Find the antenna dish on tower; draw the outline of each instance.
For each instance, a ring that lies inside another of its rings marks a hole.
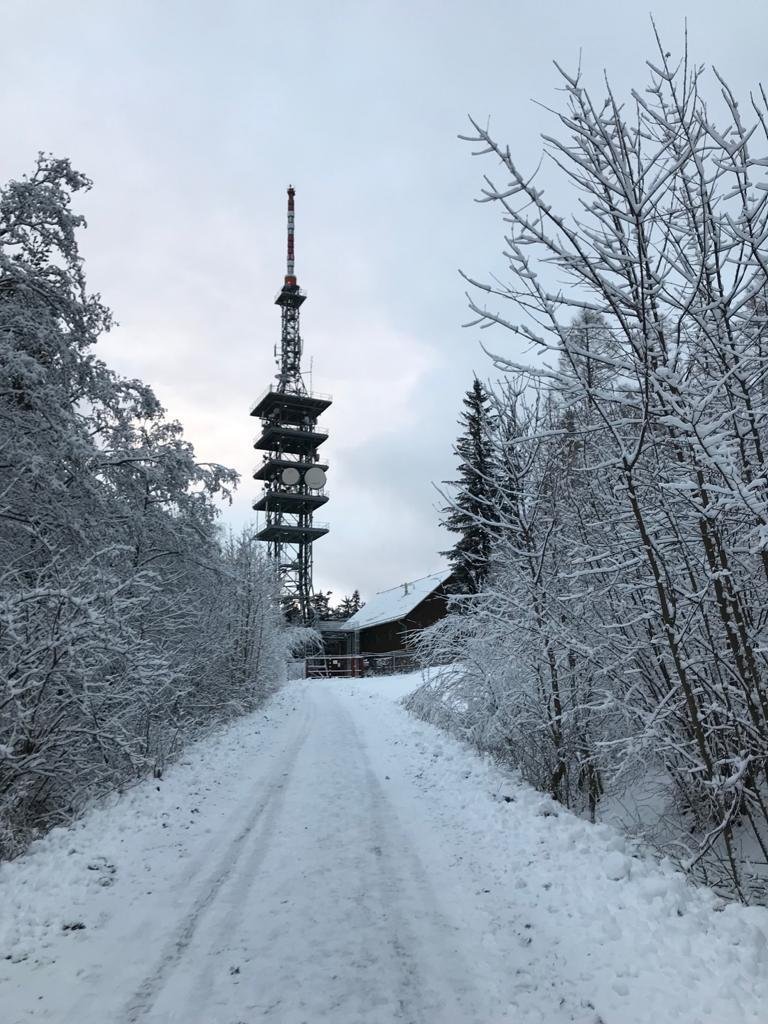
[[[308,488],[312,490],[318,490],[324,487],[326,480],[326,474],[320,466],[312,466],[304,473],[304,480]]]
[[[281,476],[282,483],[287,486],[294,486],[298,484],[301,478],[299,470],[293,467],[289,467],[284,469]]]

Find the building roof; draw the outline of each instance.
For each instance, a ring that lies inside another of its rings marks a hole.
[[[321,633],[326,632],[345,632],[348,628],[348,619],[325,619],[315,623],[314,628],[318,629]]]
[[[378,593],[345,623],[345,629],[352,631],[399,620],[405,617],[443,583],[449,578],[452,570],[446,569],[441,571]]]

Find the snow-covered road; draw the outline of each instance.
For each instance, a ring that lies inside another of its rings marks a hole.
[[[616,832],[582,822],[433,729],[408,717],[394,701],[414,680],[294,683],[262,711],[199,744],[159,783],[148,781],[69,829],[56,830],[23,858],[0,869],[0,995],[1,1024],[46,1021],[80,1024],[248,1024],[264,1020],[286,1024],[418,1022],[422,1024],[522,1024],[680,1022],[687,1024],[765,1024],[768,1019],[768,911],[722,906],[708,893],[691,890],[672,870],[633,856]]]

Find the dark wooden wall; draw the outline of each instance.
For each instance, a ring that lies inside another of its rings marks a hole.
[[[409,632],[426,628],[444,616],[447,608],[447,586],[450,580],[442,584],[426,598],[403,619],[369,627],[360,631],[360,655],[406,650],[406,637]]]

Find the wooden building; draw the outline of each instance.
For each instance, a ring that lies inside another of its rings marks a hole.
[[[353,653],[363,655],[399,652],[407,650],[409,635],[431,625],[445,615],[447,606],[447,588],[451,574],[449,570],[444,570],[378,593],[345,623],[345,631],[353,636]]]
[[[446,614],[448,591],[451,580],[451,570],[444,570],[375,594],[354,616],[344,622],[322,623],[318,626],[324,640],[324,656],[308,659],[307,670],[309,675],[360,675],[368,671],[402,671],[410,665],[409,639],[414,633],[431,625]]]

